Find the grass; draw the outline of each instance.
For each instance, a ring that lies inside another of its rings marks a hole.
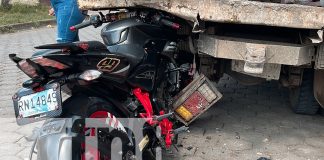
[[[53,19],[54,17],[48,15],[49,6],[40,5],[36,6],[32,6],[16,4],[14,5],[9,6],[5,7],[1,7],[0,5],[0,26],[12,24],[22,23],[31,22],[35,22],[41,20],[49,19]]]

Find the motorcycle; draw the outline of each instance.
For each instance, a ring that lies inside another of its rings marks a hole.
[[[180,38],[176,32],[182,28],[180,24],[173,22],[176,18],[157,11],[145,10],[122,11],[118,12],[91,16],[89,20],[70,28],[72,32],[90,26],[98,27],[105,23],[109,23],[101,31],[101,36],[104,43],[97,41],[51,44],[34,47],[41,50],[34,54],[31,58],[23,59],[14,54],[9,55],[10,59],[17,64],[18,68],[31,78],[22,84],[23,88],[13,96],[13,100],[16,118],[19,125],[25,125],[39,120],[46,119],[42,127],[38,130],[30,156],[32,158],[35,148],[37,148],[37,159],[45,160],[74,159],[89,159],[88,154],[92,155],[92,159],[112,159],[111,145],[114,137],[119,137],[122,142],[122,149],[117,152],[122,159],[142,159],[134,153],[140,151],[145,159],[157,158],[156,148],[169,149],[177,140],[177,135],[188,130],[187,126],[222,97],[218,91],[204,75],[198,73],[195,62],[195,55],[191,53],[181,53],[177,43]],[[145,122],[140,129],[145,137],[137,143],[134,139],[134,133],[118,118],[143,118]],[[85,118],[103,119],[108,128],[102,128],[94,129],[87,126],[85,122]],[[95,136],[98,140],[98,147],[91,146],[86,151],[85,136]],[[68,93],[70,97],[62,103],[62,92]],[[157,136],[158,129],[161,136]]]

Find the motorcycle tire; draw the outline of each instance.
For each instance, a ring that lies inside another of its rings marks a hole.
[[[103,115],[103,113],[108,113],[106,114],[112,117],[121,118],[122,118],[122,115],[117,111],[116,110],[113,105],[106,102],[96,101],[92,101],[87,108],[86,115],[87,118],[108,118]],[[84,138],[83,136],[83,138],[79,138],[78,140],[73,141],[73,152],[72,159],[75,160],[82,160],[86,159],[83,146],[85,145]],[[109,136],[114,137],[120,137],[123,143],[123,153],[125,153],[129,151],[127,150],[132,150],[127,144],[129,143],[127,134],[125,132],[115,129],[109,132]],[[101,143],[99,139],[98,144],[98,150],[97,150],[102,156],[103,154],[100,153],[111,154],[110,149],[111,145],[102,143]],[[94,160],[106,160],[111,158],[106,158],[106,157],[110,157],[112,155],[105,155],[103,159],[103,157],[98,158],[98,159],[94,158]],[[98,129],[98,132],[95,134],[99,134],[100,130],[103,133],[105,129]]]

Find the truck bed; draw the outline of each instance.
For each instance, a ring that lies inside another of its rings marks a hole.
[[[79,4],[82,9],[89,9],[93,10],[102,9],[125,8],[138,7],[147,7],[165,11],[190,21],[195,21],[199,14],[200,20],[207,21],[225,23],[260,25],[271,26],[307,29],[322,29],[324,26],[324,7],[309,6],[294,4],[288,4],[270,3],[254,1],[240,0],[165,0],[79,0]]]

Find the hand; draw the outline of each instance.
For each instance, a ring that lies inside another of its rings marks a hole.
[[[48,12],[48,15],[53,16],[55,16],[55,13],[53,8],[50,8]]]

